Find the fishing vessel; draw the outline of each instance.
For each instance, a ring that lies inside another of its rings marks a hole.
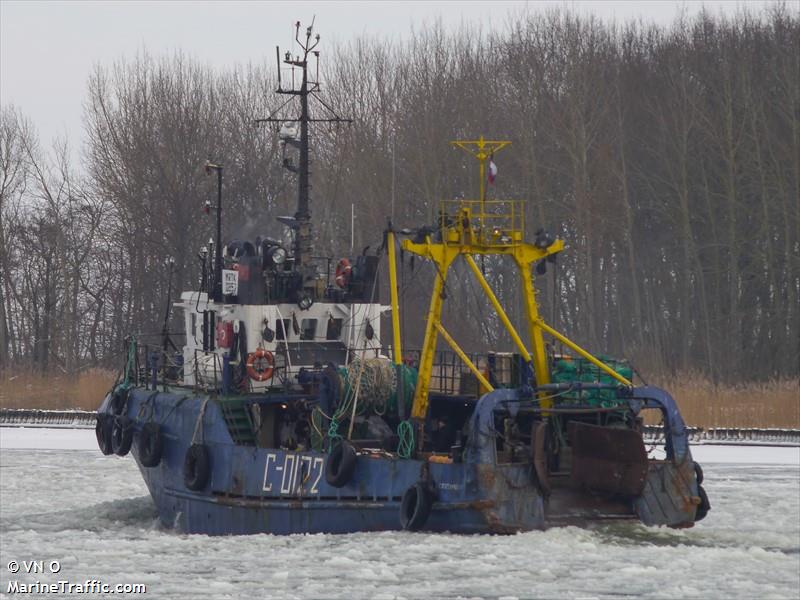
[[[291,235],[278,239],[264,235],[252,240],[222,240],[222,166],[208,162],[206,169],[218,177],[216,240],[200,252],[203,273],[197,289],[183,292],[174,307],[182,312],[186,339],[178,346],[167,331],[169,308],[161,341],[152,346],[132,335],[122,374],[99,408],[95,433],[103,454],[133,455],[164,524],[186,533],[223,534],[346,532],[407,529],[464,533],[511,533],[556,525],[611,520],[637,520],[648,525],[690,527],[711,508],[702,485],[702,470],[692,457],[686,428],[674,399],[664,389],[632,383],[632,370],[625,361],[598,358],[547,324],[539,312],[534,272],[552,263],[565,244],[541,229],[527,242],[524,201],[486,199],[486,181],[495,174],[493,156],[511,142],[481,138],[453,142],[477,161],[478,198],[442,201],[436,222],[399,230],[389,221],[377,252],[337,258],[316,258],[310,206],[309,129],[319,122],[344,123],[330,108],[325,118],[313,118],[308,103],[319,94],[319,82],[310,78],[309,58],[318,57],[319,36],[297,24],[298,53],[277,58],[298,74],[297,81],[276,91],[298,101],[299,113],[293,120],[276,114],[259,121],[274,124],[284,148],[284,165],[298,179],[297,213],[278,219]],[[447,297],[459,293],[463,283],[448,277],[455,263],[464,261],[515,346],[511,352],[487,348],[478,355],[465,352],[448,330],[441,314]],[[403,314],[398,291],[398,248],[435,266],[428,313],[423,320]],[[526,326],[517,331],[477,261],[481,257],[510,261],[518,271]],[[663,424],[663,456],[650,456],[641,434],[646,413],[655,413]],[[424,328],[424,344],[417,352],[403,351],[400,322]],[[380,303],[380,268],[388,268],[389,304]],[[382,336],[381,317],[391,324],[391,336]]]

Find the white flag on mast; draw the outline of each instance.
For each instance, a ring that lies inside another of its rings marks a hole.
[[[488,182],[493,185],[498,171],[497,167],[493,160],[493,154],[491,154],[489,158],[490,158],[488,168]]]

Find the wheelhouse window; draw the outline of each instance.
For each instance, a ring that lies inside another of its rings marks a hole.
[[[343,322],[343,318],[336,318],[330,317],[327,322],[326,339],[328,341],[335,341],[340,339],[342,330]]]
[[[317,326],[317,319],[303,319],[301,322],[300,340],[314,340],[315,338]]]
[[[286,340],[287,338],[286,333],[290,326],[290,319],[277,319],[276,322],[276,340]]]

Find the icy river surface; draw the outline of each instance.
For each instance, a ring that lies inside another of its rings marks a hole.
[[[707,518],[691,530],[654,529],[632,524],[603,525],[587,529],[568,527],[508,536],[462,536],[399,532],[338,535],[215,537],[181,535],[162,527],[132,458],[103,457],[94,447],[94,432],[0,428],[0,598],[45,597],[14,592],[9,583],[100,582],[107,584],[146,584],[147,594],[117,594],[108,597],[179,598],[603,598],[800,598],[800,448],[695,447],[695,458],[703,464],[712,509]],[[43,561],[45,573],[24,573],[31,561]],[[49,593],[46,597],[100,597],[96,595]]]

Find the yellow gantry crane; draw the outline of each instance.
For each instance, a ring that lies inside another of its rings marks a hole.
[[[439,214],[439,229],[419,242],[406,239],[401,242],[403,250],[432,261],[437,271],[430,302],[411,417],[419,423],[425,419],[428,409],[428,393],[439,334],[475,376],[486,391],[494,388],[447,331],[441,321],[445,285],[450,267],[459,256],[463,257],[492,305],[524,360],[533,367],[537,385],[550,383],[550,374],[542,333],[547,333],[625,385],[630,386],[631,382],[545,323],[540,316],[531,264],[564,250],[564,241],[559,239],[531,245],[524,241],[524,202],[517,200],[486,200],[486,166],[493,154],[510,145],[510,141],[485,140],[482,135],[478,140],[454,140],[453,145],[465,150],[479,161],[480,200],[455,200],[442,202]],[[475,261],[475,255],[511,256],[518,267],[526,311],[530,351],[512,323]],[[393,232],[389,231],[387,240],[389,252],[394,358],[397,365],[402,361],[399,305],[397,291],[397,278]],[[551,408],[551,402],[542,394],[540,401],[543,408]]]

